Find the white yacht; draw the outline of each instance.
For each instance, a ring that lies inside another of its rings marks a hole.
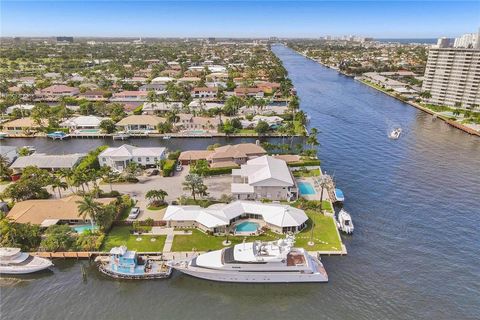
[[[301,248],[293,248],[294,236],[286,236],[288,238],[270,242],[262,242],[258,241],[240,244],[227,248],[202,254],[189,260],[179,261],[171,261],[170,266],[183,273],[196,277],[209,280],[227,282],[260,283],[328,282],[328,276],[321,262],[315,257],[309,255],[307,251]]]
[[[352,219],[349,213],[343,209],[342,208],[338,214],[337,223],[338,229],[348,234],[349,234],[353,233],[354,229],[354,225],[353,224]]]
[[[50,260],[44,258],[32,256],[27,253],[21,252],[20,248],[0,248],[0,274],[26,274],[44,270],[54,265]]]
[[[389,137],[390,139],[394,139],[395,140],[399,138],[401,133],[402,133],[402,129],[401,128],[397,128],[395,129],[389,133]]]

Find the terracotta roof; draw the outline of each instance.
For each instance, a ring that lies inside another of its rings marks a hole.
[[[266,151],[260,146],[253,143],[245,143],[241,144],[233,145],[228,145],[220,147],[215,149],[215,152],[210,155],[209,158],[210,159],[234,158],[245,158],[257,154],[266,154]]]
[[[215,151],[203,150],[190,150],[188,151],[184,151],[180,153],[179,160],[182,161],[188,161],[205,160],[210,154],[214,152]]]
[[[76,201],[83,199],[79,196],[71,196],[61,199],[33,200],[29,200],[16,203],[7,216],[10,219],[18,223],[30,223],[40,225],[43,221],[48,219],[71,220],[79,219],[78,212],[78,205]],[[107,204],[115,200],[114,198],[101,198],[94,200],[102,204]]]
[[[9,127],[25,127],[38,128],[39,126],[32,118],[28,117],[24,118],[21,118],[10,121],[3,124],[3,126],[4,128]],[[46,120],[42,120],[43,125],[47,125],[48,123],[48,121]]]

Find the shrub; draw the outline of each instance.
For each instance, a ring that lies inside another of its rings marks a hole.
[[[175,160],[167,160],[163,166],[162,171],[162,175],[163,177],[167,177],[171,176],[174,170],[176,162]]]
[[[139,106],[133,110],[133,114],[136,115],[141,115],[143,110],[143,105],[141,105]]]
[[[97,231],[93,232],[91,230],[87,230],[78,236],[78,237],[76,241],[76,246],[79,250],[86,251],[98,251],[102,245],[103,241],[105,237],[105,234]]]
[[[239,167],[226,167],[222,168],[210,168],[203,174],[206,176],[212,176],[226,174],[231,174],[232,170],[237,168]]]
[[[173,151],[168,154],[168,159],[171,160],[178,160],[179,157],[181,152],[180,150],[175,150],[177,151]]]
[[[67,251],[72,248],[75,242],[72,229],[67,225],[53,225],[48,227],[45,233],[45,236],[41,242],[40,247],[47,251],[56,251],[58,250]]]
[[[85,158],[84,157],[78,166],[77,166],[75,170],[78,171],[83,171],[87,169],[93,168],[94,169],[99,169],[100,167],[98,160],[98,155],[106,149],[109,147],[104,145],[105,146],[100,146],[96,148],[96,149],[89,152]]]
[[[298,162],[290,163],[288,163],[288,166],[293,167],[315,166],[319,166],[320,164],[320,160],[314,159],[310,159],[312,160],[306,160]]]

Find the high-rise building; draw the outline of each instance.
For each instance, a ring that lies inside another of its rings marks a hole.
[[[73,37],[67,36],[58,36],[60,37],[56,37],[56,41],[59,42],[66,42],[73,43],[74,41]]]
[[[452,45],[456,48],[477,48],[477,43],[478,33],[468,33],[470,34],[465,34],[460,37],[456,38],[455,37],[454,45]]]
[[[437,47],[440,48],[447,48],[451,46],[451,42],[449,38],[443,37],[442,38],[438,38],[437,43]]]
[[[430,103],[441,105],[469,108],[479,108],[480,102],[480,50],[476,49],[460,48],[430,48],[422,88],[423,91],[429,91],[432,97],[425,100]]]

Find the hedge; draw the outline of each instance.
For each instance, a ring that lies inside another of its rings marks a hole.
[[[162,171],[162,175],[163,177],[167,177],[171,176],[174,170],[176,162],[175,160],[166,160],[164,165],[163,166]]]
[[[76,168],[75,170],[81,171],[87,169],[91,168],[98,169],[100,166],[98,160],[98,155],[106,149],[109,147],[104,145],[105,146],[100,146],[96,148],[96,149],[89,152],[86,157],[82,159],[82,160]]]
[[[233,168],[234,169],[238,169],[238,167],[236,166],[234,167],[215,168],[209,168],[208,171],[205,172],[205,176],[212,176],[226,174],[231,174]]]
[[[320,160],[307,160],[299,162],[288,163],[288,166],[293,167],[301,167],[306,166],[304,167],[311,166],[319,166],[320,164]]]

